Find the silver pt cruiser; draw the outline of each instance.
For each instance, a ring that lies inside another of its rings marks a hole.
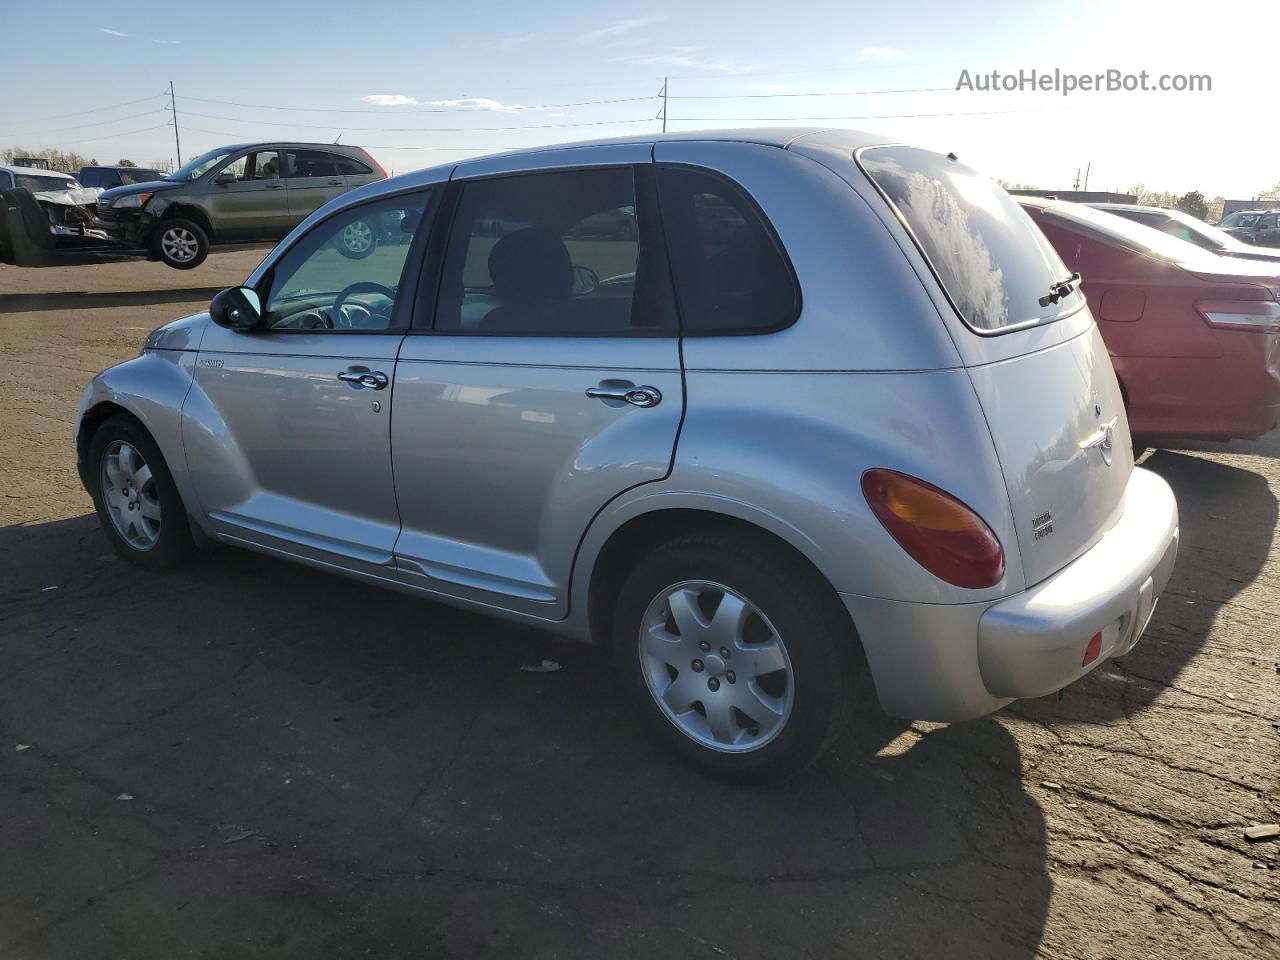
[[[358,189],[316,211],[273,251],[242,286],[219,293],[208,311],[153,331],[139,357],[100,373],[84,391],[77,421],[78,464],[107,535],[121,556],[153,569],[175,565],[200,541],[222,541],[611,645],[621,679],[662,738],[709,771],[742,780],[775,776],[813,760],[847,721],[859,671],[869,670],[881,707],[901,717],[955,722],[1059,689],[1137,643],[1168,580],[1179,540],[1176,501],[1161,478],[1134,466],[1121,392],[1078,282],[1007,193],[954,158],[855,132],[771,129],[640,137],[505,154],[420,171]],[[370,256],[350,260],[337,247],[353,227],[375,238]]]

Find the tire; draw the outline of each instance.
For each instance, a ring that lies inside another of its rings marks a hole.
[[[173,268],[185,270],[197,267],[207,258],[209,250],[209,240],[205,231],[198,223],[184,219],[175,218],[162,220],[156,229],[152,239],[152,252],[161,261]]]
[[[775,780],[815,761],[847,724],[854,701],[857,639],[832,589],[812,570],[759,539],[732,531],[694,532],[658,547],[635,566],[621,587],[613,627],[613,654],[622,681],[657,735],[685,759],[717,778],[740,782]],[[742,629],[719,632],[739,609],[746,611]],[[729,637],[737,638],[725,644],[726,659],[717,645]],[[728,609],[730,618],[717,620]]]
[[[166,570],[178,566],[190,556],[193,546],[186,511],[171,474],[157,445],[141,425],[131,418],[116,415],[101,425],[89,443],[88,472],[92,496],[100,523],[115,552],[124,559],[152,570]],[[134,451],[126,457],[126,450]]]
[[[354,260],[361,260],[367,258],[377,247],[378,241],[372,224],[364,220],[355,220],[346,226],[338,235],[335,241],[336,248],[344,257]]]

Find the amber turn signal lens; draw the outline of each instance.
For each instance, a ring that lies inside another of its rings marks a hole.
[[[1002,545],[987,524],[968,506],[937,487],[909,475],[886,469],[871,469],[863,474],[861,483],[865,498],[878,519],[899,545],[924,568],[946,582],[966,588],[979,589],[993,586],[1003,578],[1005,563]]]

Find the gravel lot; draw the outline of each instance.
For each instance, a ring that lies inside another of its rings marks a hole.
[[[263,250],[217,253],[191,273],[142,262],[37,271],[0,266],[0,878],[0,956],[18,958],[539,956],[594,957],[1280,957],[1280,840],[1246,841],[1245,826],[1280,821],[1280,551],[1275,542],[1280,474],[1280,434],[1253,444],[1155,452],[1146,463],[1174,486],[1183,512],[1183,553],[1152,627],[1138,649],[1055,698],[1022,703],[991,718],[955,727],[865,719],[820,766],[781,786],[735,790],[676,765],[624,709],[603,654],[540,634],[245,553],[216,549],[181,574],[150,576],[113,559],[75,475],[70,435],[80,388],[100,368],[135,354],[149,329],[203,307],[216,289],[243,279]],[[520,672],[545,656],[565,664],[558,674]]]

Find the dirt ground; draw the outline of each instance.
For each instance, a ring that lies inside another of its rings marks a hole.
[[[982,721],[949,727],[864,720],[820,766],[776,787],[732,789],[683,768],[647,737],[622,703],[603,654],[540,634],[245,553],[217,549],[180,574],[149,575],[113,559],[75,475],[70,433],[79,391],[94,371],[135,354],[150,328],[203,307],[216,289],[243,279],[263,251],[220,252],[189,274],[146,262],[47,270],[0,269],[0,957],[19,958],[330,957],[957,957],[992,958],[1280,957],[1280,840],[1246,841],[1245,826],[1280,821],[1280,555],[1276,542],[1280,440],[1154,453],[1145,464],[1172,483],[1182,508],[1183,548],[1171,584],[1141,645],[1056,698],[1022,703]],[[546,656],[565,665],[557,674],[520,671]]]

